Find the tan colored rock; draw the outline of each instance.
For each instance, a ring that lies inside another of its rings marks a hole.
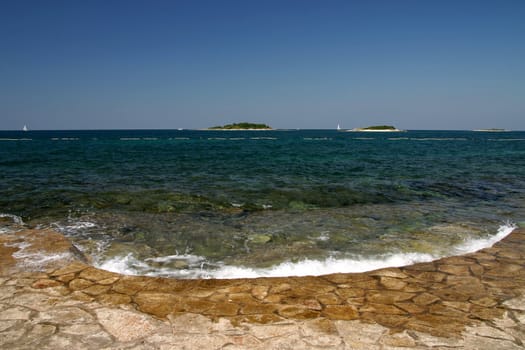
[[[348,305],[327,305],[322,312],[322,315],[330,319],[335,320],[353,320],[358,318],[359,314],[356,308],[352,306]]]
[[[401,270],[397,268],[384,268],[386,269],[382,269],[370,272],[369,275],[371,276],[390,277],[388,278],[403,279],[409,277],[408,275]]]
[[[100,303],[108,305],[112,305],[129,304],[132,300],[130,296],[124,294],[116,293],[106,293],[108,294],[103,294],[97,297],[97,299]]]
[[[340,288],[335,291],[335,293],[341,297],[343,299],[353,298],[362,297],[366,294],[365,293],[364,289],[358,288]]]
[[[253,304],[257,301],[253,298],[251,293],[233,293],[228,295],[227,300],[231,302],[239,303],[244,305]]]
[[[53,287],[60,286],[63,284],[60,282],[55,280],[47,279],[40,279],[38,280],[32,284],[32,287],[36,289],[43,289]]]
[[[288,283],[282,283],[278,285],[276,285],[271,287],[270,294],[278,293],[276,294],[281,293],[292,289],[291,285]]]
[[[375,324],[370,324],[359,321],[336,321],[334,322],[339,334],[341,335],[347,348],[352,349],[374,349],[374,345],[378,349],[380,348],[379,341],[389,330],[381,325]]]
[[[179,305],[181,301],[177,296],[171,294],[165,293],[141,292],[133,297],[133,301],[137,304],[138,308],[142,311],[162,318],[173,312],[177,310],[177,305]],[[187,311],[192,311],[190,310],[184,310]]]
[[[50,276],[58,276],[67,275],[72,273],[74,274],[83,270],[89,267],[89,266],[85,264],[80,262],[75,261],[65,266],[67,267],[60,268],[55,270],[50,273]]]
[[[302,320],[303,319],[309,319],[318,317],[320,313],[316,311],[309,309],[303,306],[286,305],[284,306],[280,306],[278,310],[278,314],[283,317],[287,318],[298,319]]]
[[[69,282],[69,288],[73,291],[82,290],[87,288],[93,285],[94,283],[91,281],[80,278],[77,278]]]
[[[75,273],[70,273],[68,274],[60,275],[56,277],[56,280],[61,281],[59,282],[67,283],[74,279],[76,277]]]
[[[409,314],[418,314],[429,311],[428,310],[428,308],[424,306],[415,304],[415,303],[408,301],[410,302],[400,302],[393,304],[397,307],[405,311]]]
[[[341,303],[341,299],[336,295],[333,293],[327,293],[325,294],[319,295],[318,294],[317,299],[321,304],[326,305],[336,305]]]
[[[399,348],[413,348],[417,346],[415,339],[409,335],[406,330],[400,333],[386,334],[380,339],[380,343],[389,346]]]
[[[259,286],[254,286],[251,291],[252,296],[259,300],[261,300],[265,299],[268,295],[269,287],[264,285],[257,285]]]
[[[388,277],[381,277],[380,280],[380,284],[384,286],[386,288],[392,290],[403,290],[407,285],[407,283],[402,280],[398,278]]]
[[[459,302],[447,301],[443,301],[442,304],[447,307],[456,309],[460,310],[464,312],[469,312],[471,308],[472,304],[471,304],[468,302]]]
[[[71,307],[66,307],[53,309],[41,312],[38,315],[35,319],[39,322],[55,322],[59,320],[60,324],[65,325],[77,324],[90,323],[94,323],[94,318],[91,314],[84,310],[78,307],[73,306]]]
[[[494,298],[488,297],[481,297],[483,298],[476,299],[472,299],[471,298],[470,303],[484,307],[493,307],[497,305],[498,305],[498,303]]]
[[[374,303],[388,304],[392,304],[403,301],[408,300],[414,297],[415,295],[414,293],[410,293],[398,291],[382,290],[384,291],[371,291],[366,294],[366,298],[369,302]]]
[[[471,275],[470,274],[470,270],[468,265],[452,265],[444,264],[439,266],[438,270],[442,272],[454,275],[467,276]]]
[[[274,304],[250,304],[252,305],[247,305],[241,308],[240,313],[241,314],[245,315],[258,314],[271,314],[275,312],[278,308],[278,306]]]
[[[81,291],[84,293],[93,296],[97,296],[105,293],[110,290],[110,286],[100,285],[97,284],[86,288]]]
[[[94,298],[80,291],[75,291],[71,293],[71,297],[76,300],[84,302],[90,302],[94,300]]]
[[[19,306],[14,306],[1,311],[0,312],[0,320],[29,320],[31,315],[31,310],[27,308]]]
[[[403,315],[407,314],[407,312],[393,305],[381,304],[367,303],[367,304],[360,308],[358,312],[364,312],[373,313],[386,314]]]
[[[233,316],[237,315],[238,311],[239,311],[240,307],[238,304],[234,303],[214,303],[212,306],[204,311],[203,312],[204,315],[223,316]]]
[[[110,279],[114,279],[114,278],[118,279],[120,276],[119,274],[108,271],[103,270],[92,267],[88,267],[90,268],[85,269],[80,272],[79,277],[88,280],[96,282],[102,280]]]
[[[130,311],[117,309],[100,308],[95,310],[98,320],[103,327],[114,337],[119,341],[128,342],[144,338],[156,331],[158,332],[167,325],[146,315]]]
[[[412,299],[415,304],[424,306],[427,305],[434,303],[440,300],[440,298],[434,295],[427,293],[422,293]]]

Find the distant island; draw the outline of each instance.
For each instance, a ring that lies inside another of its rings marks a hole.
[[[362,128],[355,128],[348,131],[359,132],[401,132],[405,130],[397,129],[396,127],[389,125],[378,125],[376,126],[370,126]]]
[[[487,129],[476,129],[472,131],[483,132],[505,132],[509,130],[498,128],[489,128]]]
[[[216,126],[208,128],[208,130],[271,130],[273,129],[269,126],[265,124],[255,123],[242,122],[240,123],[229,124],[222,126]]]

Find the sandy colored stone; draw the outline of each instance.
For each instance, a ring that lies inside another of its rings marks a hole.
[[[245,315],[256,314],[271,314],[275,312],[278,308],[278,306],[274,304],[250,304],[252,305],[247,305],[241,308],[240,313],[241,314]]]
[[[63,285],[62,284],[62,283],[58,281],[49,279],[40,279],[38,280],[32,284],[32,287],[36,289],[41,289],[59,286]]]
[[[384,277],[380,277],[380,284],[386,288],[386,289],[395,290],[400,290],[404,289],[407,285],[407,283],[402,280],[398,278],[388,277],[382,276]]]
[[[75,261],[70,263],[66,266],[62,268],[56,269],[49,273],[50,276],[58,276],[65,275],[73,273],[74,274],[83,270],[89,267],[89,266],[81,262]]]
[[[130,311],[115,309],[102,308],[94,310],[98,320],[103,327],[114,337],[118,340],[126,342],[141,339],[160,329],[165,325],[149,316]]]
[[[376,270],[369,273],[370,276],[376,276],[392,278],[399,279],[403,279],[409,277],[409,276],[400,269],[398,268],[386,268],[384,269]]]
[[[147,278],[130,276],[122,276],[119,280],[112,285],[112,290],[118,293],[125,294],[132,296],[143,290],[150,281]]]
[[[422,306],[431,304],[440,300],[441,299],[436,296],[428,293],[423,293],[418,295],[412,299],[414,303],[418,305],[422,305]]]
[[[335,293],[343,299],[362,297],[365,295],[365,290],[360,288],[339,288],[341,289],[337,289]]]
[[[76,274],[74,273],[70,273],[68,274],[60,275],[56,277],[56,280],[65,283],[67,283],[74,279],[76,276]]]
[[[115,277],[112,277],[100,280],[97,281],[97,284],[102,285],[111,285],[113,284],[121,278],[118,276]]]
[[[408,334],[406,330],[400,333],[386,334],[380,339],[380,343],[388,346],[406,348],[412,348],[417,346],[416,342],[414,338]]]
[[[211,307],[203,311],[204,316],[205,315],[222,316],[232,316],[237,315],[238,312],[240,308],[238,304],[234,303],[214,303]]]
[[[0,311],[0,320],[29,320],[31,315],[31,310],[27,308],[19,306],[14,306]]]
[[[467,276],[470,275],[470,270],[468,265],[453,265],[443,264],[439,266],[438,270],[445,273],[455,275]]]
[[[313,298],[308,298],[301,300],[300,305],[302,305],[309,309],[314,310],[321,310],[322,308],[322,307],[318,300],[317,300]]]
[[[259,339],[263,339],[262,340],[270,338],[282,337],[286,335],[295,334],[299,333],[299,328],[297,325],[288,323],[280,323],[282,324],[262,325],[252,326],[249,332]]]
[[[88,267],[90,268],[85,269],[80,272],[79,277],[88,280],[96,282],[102,280],[113,279],[117,278],[115,279],[121,278],[119,274],[108,271],[103,270],[92,267]]]
[[[166,317],[170,313],[175,311],[176,307],[180,302],[180,298],[179,298],[174,295],[166,293],[140,292],[133,299],[133,300],[141,311],[154,315],[158,317]],[[192,311],[190,310],[183,310],[186,311]]]
[[[279,307],[278,312],[279,315],[286,318],[301,319],[309,319],[318,317],[320,313],[316,311],[309,309],[303,306],[287,305]]]
[[[254,286],[251,291],[252,296],[259,300],[262,300],[268,296],[269,286],[259,285],[258,286]]]
[[[81,291],[84,293],[93,296],[97,296],[105,293],[109,291],[110,287],[111,286],[100,285],[96,284],[98,285],[93,285],[86,288]]]
[[[353,320],[358,318],[359,314],[357,310],[354,306],[346,305],[327,305],[322,312],[322,315],[330,319],[337,320]]]
[[[403,301],[413,298],[416,294],[398,291],[382,290],[384,291],[372,291],[366,294],[366,298],[369,302],[373,303],[392,304]]]
[[[79,278],[77,278],[69,282],[69,288],[74,291],[81,290],[82,290],[91,286],[94,284],[93,282],[85,279]]]
[[[108,294],[103,294],[98,297],[97,296],[97,300],[103,304],[111,305],[128,304],[132,301],[131,297],[127,295],[118,293],[106,293]]]
[[[71,293],[71,297],[76,300],[84,302],[90,302],[94,300],[94,298],[80,291],[75,291]]]
[[[238,303],[244,304],[244,305],[256,303],[256,299],[253,298],[251,293],[233,293],[228,295],[228,301]]]
[[[404,310],[399,308],[394,305],[381,304],[367,303],[367,304],[360,308],[359,307],[359,312],[365,312],[383,314],[391,314],[404,315],[408,313]]]
[[[475,299],[470,299],[470,303],[480,306],[485,307],[493,307],[497,305],[498,303],[494,298],[488,297],[481,297],[483,298]]]
[[[472,304],[468,302],[459,302],[447,301],[443,301],[442,304],[447,307],[456,309],[460,310],[464,312],[469,312],[471,308]]]
[[[394,304],[394,305],[402,310],[406,311],[409,314],[417,314],[425,312],[429,311],[428,310],[428,308],[424,306],[418,305],[414,303],[409,301],[410,302],[399,302]]]
[[[367,345],[370,349],[374,345],[378,345],[382,336],[388,333],[388,329],[378,324],[369,324],[358,321],[334,321],[335,325],[344,342],[349,349],[359,348],[360,349],[366,349]]]
[[[336,305],[341,303],[341,299],[336,295],[333,293],[327,293],[325,294],[319,295],[318,294],[317,299],[321,304],[326,305]]]
[[[38,315],[35,319],[40,322],[53,322],[59,320],[60,323],[64,325],[76,324],[91,323],[94,321],[94,317],[86,311],[78,307],[66,307],[62,308],[58,308],[41,312]]]
[[[10,277],[0,277],[0,347],[19,349],[39,348],[46,349],[153,349],[204,348],[214,347],[228,349],[317,349],[321,348],[383,350],[402,348],[423,349],[427,348],[506,349],[522,348],[525,341],[525,272],[525,261],[521,259],[525,236],[518,230],[491,249],[463,257],[445,258],[435,262],[359,274],[335,274],[331,276],[226,280],[175,280],[115,275],[111,277],[83,265],[48,272],[59,274],[49,277],[44,273],[22,272]],[[260,332],[271,331],[273,326],[286,330],[273,337],[263,337]],[[149,316],[168,318],[170,323]],[[33,288],[40,284],[46,288]],[[99,312],[105,323],[99,320]]]

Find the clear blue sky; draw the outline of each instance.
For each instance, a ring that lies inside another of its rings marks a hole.
[[[339,124],[346,128],[386,123],[409,129],[463,129],[497,127],[525,131],[525,0],[468,1],[454,0],[364,0],[360,1],[310,0],[211,0],[150,0],[88,0],[0,0],[0,129],[19,129],[26,123],[30,129],[178,128],[200,128],[239,121],[264,122],[276,128],[334,128]]]

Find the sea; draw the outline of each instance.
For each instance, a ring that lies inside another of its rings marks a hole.
[[[206,130],[120,130],[62,131],[0,131],[0,217],[34,228],[51,228],[65,234],[97,267],[126,274],[186,278],[228,278],[327,274],[339,272],[361,272],[389,266],[398,266],[471,252],[491,245],[507,235],[517,226],[525,226],[525,132],[425,131],[387,132],[351,132],[323,130],[210,131]]]

